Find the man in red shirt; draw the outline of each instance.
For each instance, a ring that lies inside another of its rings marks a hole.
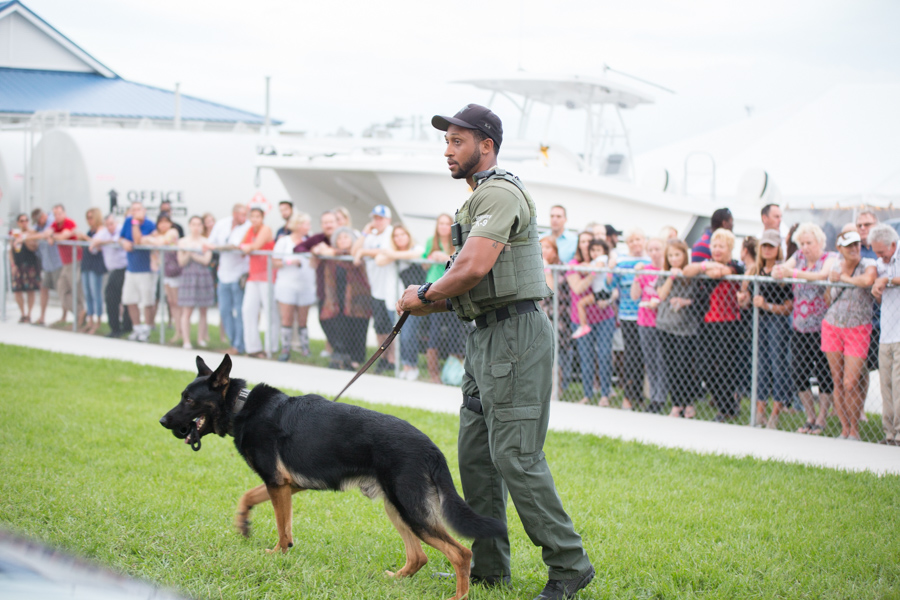
[[[73,247],[68,245],[59,245],[58,250],[63,266],[57,284],[57,289],[62,307],[62,318],[57,324],[65,323],[68,310],[73,307],[73,292],[77,298],[77,319],[80,326],[83,321],[85,314],[82,288],[80,284],[80,263],[82,251],[80,247],[77,248],[77,261],[73,268]],[[68,218],[62,204],[58,204],[53,207],[54,222],[51,227],[53,232],[52,239],[57,241],[77,239],[75,222]]]

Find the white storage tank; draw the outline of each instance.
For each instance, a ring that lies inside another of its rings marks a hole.
[[[30,207],[39,206],[46,210],[58,203],[64,204],[69,215],[81,226],[87,208],[98,207],[104,212],[124,213],[132,201],[141,200],[154,218],[161,202],[168,199],[172,204],[175,220],[185,225],[188,216],[211,212],[217,219],[230,215],[233,204],[264,201],[269,206],[266,223],[279,228],[282,222],[277,211],[277,203],[289,196],[276,175],[267,169],[257,173],[255,161],[260,138],[253,133],[141,130],[124,130],[103,128],[63,127],[46,132],[35,146],[31,160],[33,186]]]
[[[14,224],[14,220],[17,214],[22,212],[22,199],[24,180],[24,151],[25,135],[20,131],[2,131],[0,135],[0,232],[6,232],[10,224]]]

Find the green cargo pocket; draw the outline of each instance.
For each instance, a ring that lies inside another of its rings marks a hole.
[[[495,406],[510,406],[513,401],[513,390],[515,381],[511,375],[512,371],[512,363],[499,363],[490,365],[490,382],[486,383],[482,391],[486,397],[490,398]]]
[[[500,363],[491,365],[491,375],[496,378],[501,377],[506,377],[510,372],[512,367],[511,363]]]
[[[500,457],[526,455],[534,453],[537,449],[537,433],[543,406],[537,405],[506,408],[494,408],[493,413],[494,421],[492,435],[494,442],[494,456]]]

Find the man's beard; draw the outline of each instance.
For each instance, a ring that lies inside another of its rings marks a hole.
[[[474,152],[464,164],[460,164],[457,173],[451,173],[451,176],[456,179],[465,179],[474,173],[474,171],[483,156],[479,148],[476,147]]]

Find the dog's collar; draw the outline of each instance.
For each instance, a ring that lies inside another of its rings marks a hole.
[[[238,397],[235,400],[234,407],[232,412],[232,416],[233,416],[240,412],[244,406],[247,398],[249,394],[250,390],[249,388],[243,388],[239,393]]]

